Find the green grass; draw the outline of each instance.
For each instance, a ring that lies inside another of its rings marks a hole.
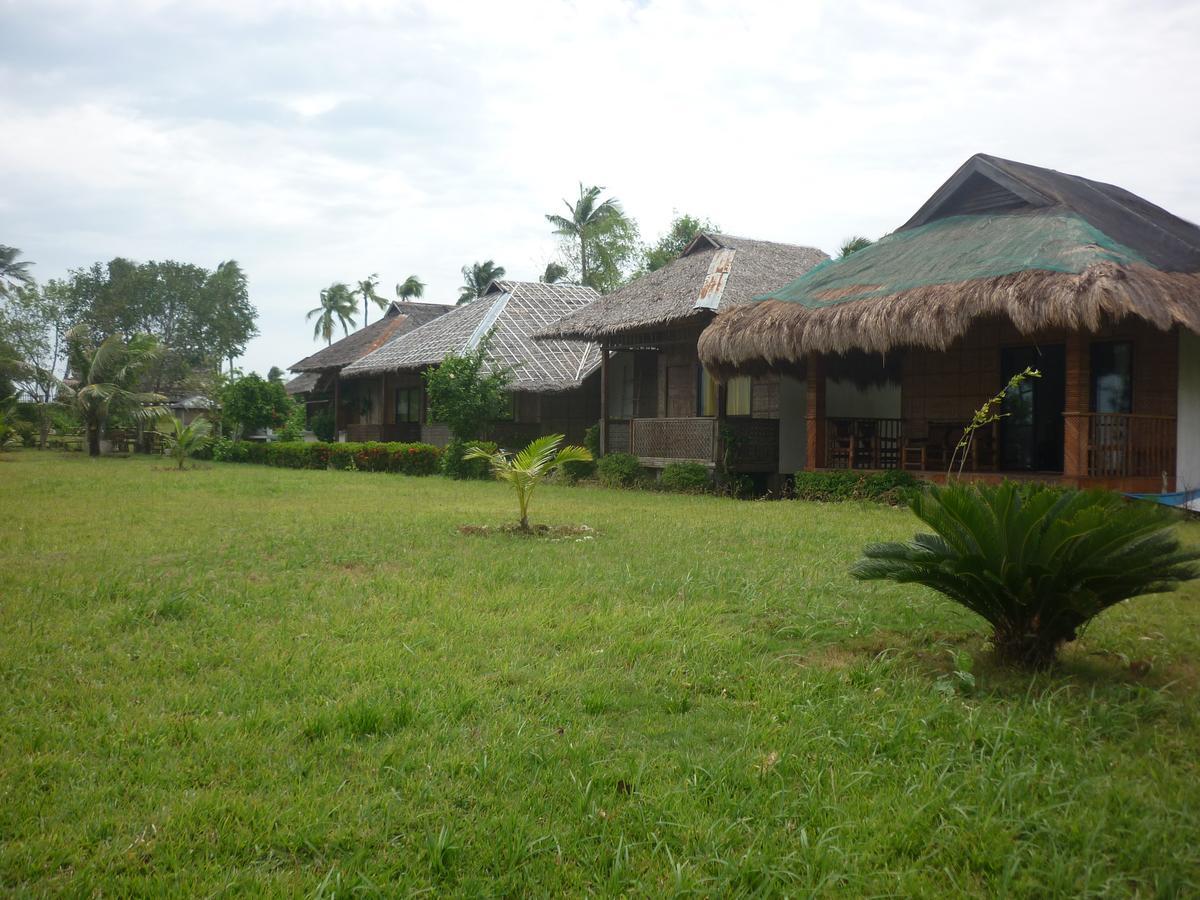
[[[0,890],[78,895],[623,894],[1182,895],[1200,891],[1200,738],[1198,588],[1129,602],[1101,617],[1052,674],[1008,674],[990,665],[983,622],[922,589],[853,582],[845,572],[865,541],[909,536],[917,524],[906,510],[854,504],[760,503],[549,485],[534,498],[533,522],[591,524],[597,535],[558,539],[458,534],[459,523],[503,524],[516,507],[505,485],[213,464],[178,474],[159,461],[24,452],[0,460]]]

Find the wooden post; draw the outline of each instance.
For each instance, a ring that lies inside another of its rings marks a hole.
[[[716,413],[714,425],[714,437],[712,442],[713,450],[713,462],[718,465],[722,463],[725,451],[721,441],[722,427],[725,421],[725,414],[727,391],[725,381],[717,381]]]
[[[335,431],[334,440],[337,441],[341,428],[340,380],[340,372],[335,372],[334,379],[334,395],[333,399],[335,422]]]
[[[607,442],[608,438],[608,367],[609,351],[605,348],[601,349],[601,399],[600,432],[600,449],[602,457],[608,450]]]
[[[806,469],[811,470],[824,468],[826,464],[826,379],[824,361],[820,354],[810,353],[807,360],[806,388],[807,392],[806,415],[807,419],[806,440],[807,444]]]
[[[1089,334],[1075,331],[1068,334],[1065,351],[1065,382],[1063,472],[1064,479],[1077,485],[1079,480],[1088,476],[1090,390],[1090,349]]]

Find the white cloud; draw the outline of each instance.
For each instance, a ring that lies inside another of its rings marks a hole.
[[[1038,4],[744,3],[564,3],[229,2],[0,5],[0,112],[6,127],[0,157],[8,188],[0,198],[1,241],[23,247],[42,278],[108,256],[175,257],[209,265],[234,256],[247,267],[263,333],[246,360],[255,369],[293,362],[312,348],[303,316],[323,285],[379,271],[387,286],[414,271],[429,283],[431,298],[453,300],[461,264],[491,256],[517,277],[535,277],[556,246],[542,219],[582,180],[607,185],[652,238],[678,209],[713,218],[729,231],[832,248],[848,233],[879,234],[900,224],[968,155],[984,151],[1114,181],[1188,218],[1200,218],[1200,187],[1191,176],[1200,127],[1195,110],[1200,13],[1196,6],[1106,2]]]

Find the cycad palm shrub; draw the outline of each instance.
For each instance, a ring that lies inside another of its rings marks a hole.
[[[1173,514],[1151,503],[1129,503],[1112,492],[1060,490],[1005,481],[999,485],[931,487],[913,499],[912,511],[936,533],[916,535],[910,542],[869,544],[850,572],[861,580],[881,579],[926,585],[984,617],[993,627],[993,644],[1000,659],[1031,668],[1052,664],[1061,645],[1077,638],[1080,629],[1100,612],[1130,597],[1173,590],[1180,582],[1200,576],[1200,552],[1182,549],[1171,528]]]
[[[529,531],[528,508],[533,493],[542,480],[552,472],[570,462],[591,461],[592,455],[585,447],[572,445],[559,448],[565,436],[561,434],[539,437],[511,457],[501,451],[489,451],[480,447],[470,447],[464,455],[464,459],[483,459],[487,461],[497,479],[507,481],[514,486],[517,495],[519,508],[519,527],[524,531]]]

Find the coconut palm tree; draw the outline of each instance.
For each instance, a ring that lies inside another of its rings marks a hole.
[[[566,463],[591,461],[593,457],[589,450],[580,446],[559,447],[565,435],[555,434],[537,438],[511,458],[502,451],[489,452],[479,447],[471,447],[464,455],[464,459],[487,459],[497,479],[508,481],[513,485],[517,495],[519,507],[519,526],[522,531],[530,531],[528,520],[528,508],[533,492],[545,477]]]
[[[313,335],[315,339],[324,338],[329,346],[332,342],[332,335],[335,329],[335,321],[341,324],[344,334],[348,334],[348,329],[355,325],[354,315],[357,310],[353,294],[346,283],[338,282],[321,291],[319,306],[309,311],[306,317],[306,321],[317,317]]]
[[[14,396],[0,403],[0,452],[16,449],[22,445],[23,441],[14,424],[17,404],[17,398]]]
[[[34,280],[31,274],[27,271],[32,262],[28,261],[17,261],[22,252],[16,248],[0,244],[0,297],[7,296],[10,291],[20,285],[32,285]]]
[[[456,304],[461,305],[472,301],[482,296],[491,282],[503,278],[505,274],[504,267],[495,265],[493,261],[489,259],[481,263],[477,262],[469,266],[462,266],[463,284]]]
[[[397,297],[402,300],[409,300],[419,298],[423,296],[425,285],[416,275],[410,275],[404,282],[396,284],[395,292]]]
[[[564,203],[569,213],[569,217],[553,214],[545,214],[546,221],[555,226],[554,233],[579,242],[580,253],[580,280],[582,284],[588,284],[589,269],[588,254],[589,241],[598,230],[612,223],[614,218],[624,218],[624,213],[617,199],[611,197],[597,204],[597,201],[604,188],[599,186],[584,187],[580,182],[578,200],[573,204],[565,199]]]
[[[170,415],[160,420],[160,425],[166,426],[159,433],[163,438],[167,448],[167,454],[177,461],[178,469],[182,470],[187,459],[211,441],[212,424],[203,416],[198,416],[190,425],[184,426],[180,418]]]
[[[364,317],[363,324],[365,328],[368,323],[368,300],[375,303],[381,310],[386,308],[388,301],[377,293],[376,289],[378,285],[378,275],[374,273],[365,279],[358,281],[357,286],[352,292],[352,296],[358,296],[362,297]]]
[[[112,413],[121,412],[140,422],[157,420],[169,412],[162,404],[167,400],[160,394],[138,390],[139,386],[164,352],[163,346],[151,335],[135,335],[127,340],[121,334],[113,334],[96,346],[85,327],[78,326],[68,333],[68,371],[71,377],[59,382],[60,397],[79,414],[86,428],[89,454],[94,457],[100,454],[100,436],[107,420]]]

